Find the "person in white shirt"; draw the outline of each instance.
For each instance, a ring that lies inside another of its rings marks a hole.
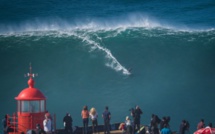
[[[90,113],[90,115],[89,113],[92,123],[93,134],[94,132],[95,134],[95,126],[96,128],[97,133],[98,131],[98,124],[97,117],[98,119],[98,114],[95,108],[91,108]]]
[[[128,134],[132,134],[132,123],[129,117],[130,116],[126,116],[125,124],[126,126],[126,133]]]
[[[45,118],[43,122],[44,132],[45,130],[46,134],[51,134],[52,133],[51,130],[52,126],[51,128],[51,119],[48,119],[50,118],[46,115],[45,114]]]

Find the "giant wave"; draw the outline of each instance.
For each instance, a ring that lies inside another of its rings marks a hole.
[[[79,40],[89,47],[89,52],[98,51],[104,54],[104,58],[106,59],[105,66],[109,67],[118,72],[122,72],[122,74],[126,75],[130,75],[129,69],[124,66],[111,51],[108,47],[108,44],[105,44],[103,40],[111,38],[117,38],[121,36],[129,38],[170,38],[168,37],[179,38],[180,36],[180,40],[185,40],[190,42],[198,40],[201,42],[214,42],[215,38],[215,29],[196,29],[184,27],[180,26],[180,27],[157,21],[151,18],[146,15],[138,14],[133,14],[125,17],[113,18],[107,21],[102,20],[88,19],[84,21],[73,21],[63,20],[59,18],[52,19],[48,20],[42,20],[37,19],[32,21],[26,21],[19,24],[0,24],[0,28],[2,29],[0,33],[1,42],[6,38],[13,37],[30,38],[34,37],[34,40],[39,40],[42,38],[50,37],[55,38],[64,38],[71,37]]]

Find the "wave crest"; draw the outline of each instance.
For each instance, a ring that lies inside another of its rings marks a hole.
[[[204,29],[200,28],[199,29],[195,28],[190,28],[186,26],[180,26],[177,24],[169,24],[172,22],[167,22],[159,20],[157,20],[154,18],[149,16],[142,13],[132,13],[124,16],[114,17],[106,19],[93,18],[89,18],[76,20],[67,20],[59,18],[47,18],[49,19],[39,18],[35,19],[17,23],[15,24],[12,23],[8,24],[0,24],[1,31],[0,34],[16,34],[26,32],[33,32],[38,31],[43,32],[52,31],[67,32],[79,30],[85,30],[96,31],[103,30],[107,31],[119,29],[140,28],[152,29],[157,28],[173,30],[178,31],[203,31],[214,30],[214,28],[208,28]]]

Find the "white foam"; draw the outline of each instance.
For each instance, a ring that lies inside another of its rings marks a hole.
[[[74,20],[64,20],[57,18],[46,20],[35,19],[37,20],[23,22],[19,24],[0,24],[0,35],[7,36],[48,36],[61,37],[61,36],[65,37],[72,36],[76,37],[80,39],[88,45],[90,46],[90,52],[97,50],[105,53],[105,57],[107,61],[105,65],[110,68],[125,75],[130,75],[130,73],[117,59],[111,52],[109,49],[101,45],[99,42],[102,42],[102,38],[108,38],[117,36],[121,33],[128,29],[144,28],[145,29],[159,29],[164,30],[162,29],[173,31],[166,34],[173,34],[183,32],[203,32],[207,31],[214,30],[214,28],[202,30],[196,29],[193,30],[184,26],[185,27],[176,27],[166,23],[160,22],[155,19],[153,19],[146,15],[137,13],[135,14],[130,14],[126,16],[122,16],[115,18],[111,18],[107,20],[98,19]],[[111,32],[110,34],[106,34],[105,37],[101,37],[97,36],[98,33],[105,33]],[[98,41],[94,40],[89,36],[96,32],[97,34],[93,34],[95,35]],[[156,36],[159,36],[156,32]],[[151,35],[146,35],[149,36]],[[191,41],[194,39],[190,40]]]
[[[99,43],[94,41],[95,40],[91,40],[89,36],[84,35],[83,37],[83,35],[73,34],[77,37],[83,40],[83,42],[87,43],[87,45],[90,45],[91,51],[93,51],[97,49],[98,50],[105,53],[105,57],[107,60],[106,64],[105,64],[106,66],[111,68],[112,69],[113,69],[118,72],[122,72],[125,75],[130,75],[130,72],[122,65],[121,64],[114,56],[109,49],[105,48],[105,47],[100,45]],[[98,39],[101,40],[101,38]]]
[[[89,31],[97,31],[101,30],[106,31],[119,30],[123,30],[131,28],[143,28],[150,29],[157,28],[168,29],[178,31],[197,31],[214,30],[214,28],[205,29],[201,29],[201,28],[197,29],[189,28],[189,27],[178,24],[174,24],[173,22],[165,22],[160,20],[156,20],[155,18],[147,16],[142,13],[133,13],[122,16],[107,18],[106,20],[102,19],[94,19],[96,18],[88,19],[90,18],[79,20],[65,20],[58,18],[38,19],[30,20],[16,24],[1,24],[0,22],[0,30],[1,28],[0,34],[13,34],[30,32],[41,31],[39,32],[56,31],[60,32],[62,31],[64,32],[88,30]]]

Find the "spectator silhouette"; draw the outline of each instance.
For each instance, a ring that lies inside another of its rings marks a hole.
[[[104,133],[107,134],[105,133],[110,134],[110,124],[111,114],[108,110],[108,108],[106,105],[105,110],[102,115],[102,116],[104,120]]]
[[[72,124],[73,120],[70,114],[68,112],[65,117],[64,116],[63,120],[65,131],[67,134],[72,134],[73,130],[72,129]]]

